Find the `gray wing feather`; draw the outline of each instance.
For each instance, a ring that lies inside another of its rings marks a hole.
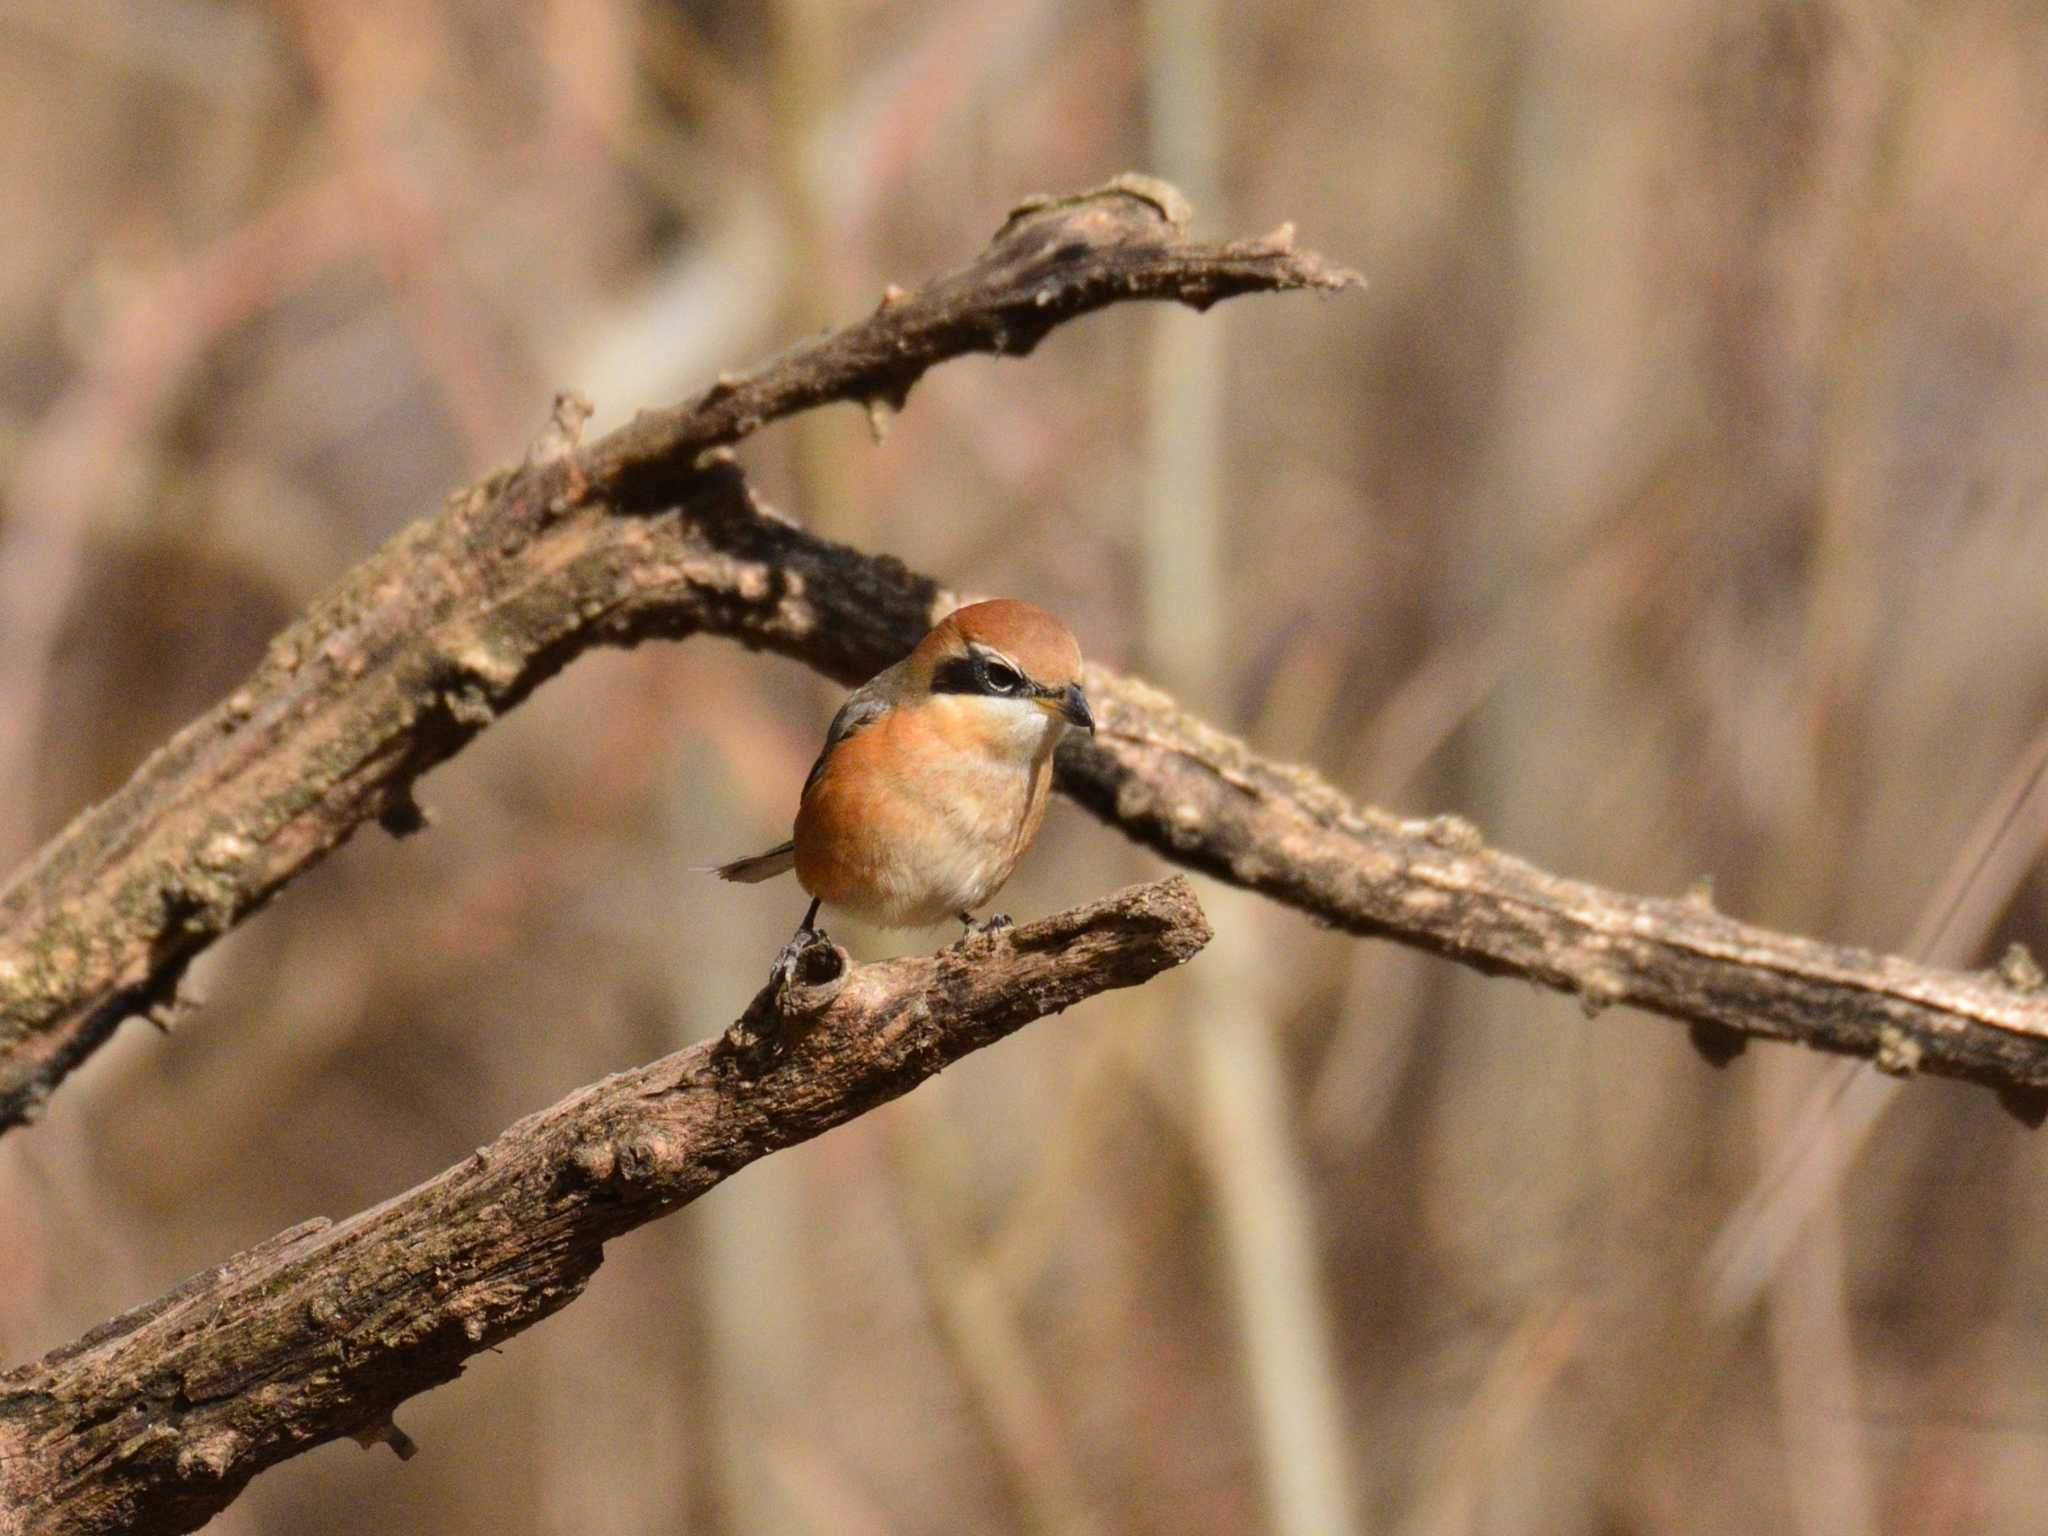
[[[847,698],[830,723],[825,742],[804,783],[802,796],[806,798],[821,776],[828,760],[838,744],[885,714],[893,707],[892,688],[885,686],[885,679],[892,680],[889,673],[884,673],[857,689]]]

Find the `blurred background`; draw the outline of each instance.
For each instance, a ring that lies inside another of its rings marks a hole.
[[[1207,236],[1257,236],[1279,223],[1371,280],[1364,293],[1108,313],[1061,330],[1029,361],[965,360],[928,377],[879,449],[851,408],[770,430],[744,452],[766,497],[804,522],[976,592],[1026,595],[1066,615],[1092,656],[1156,678],[1259,746],[1396,811],[1463,813],[1499,844],[1565,873],[1651,893],[1696,885],[1742,918],[1967,966],[2044,932],[2048,667],[2048,16],[2019,0],[1090,3],[1086,0],[0,1],[0,867],[10,867],[252,668],[269,633],[402,525],[525,446],[559,386],[588,392],[601,430],[968,257],[1018,197],[1144,168],[1182,185]],[[678,1217],[619,1241],[584,1299],[400,1413],[418,1460],[334,1444],[261,1476],[220,1532],[2033,1532],[2048,1478],[2048,1153],[1982,1090],[1888,1081],[1773,1047],[1712,1071],[1675,1025],[1477,977],[1205,885],[1220,939],[1180,976],[1048,1020],[857,1124],[750,1169]],[[689,870],[779,839],[837,694],[793,665],[705,640],[583,659],[422,786],[436,830],[402,845],[367,833],[208,955],[194,977],[206,1005],[167,1039],[133,1023],[0,1156],[0,1359],[22,1362],[290,1223],[383,1200],[587,1080],[716,1032],[740,1009],[801,910],[794,886],[720,887]],[[1029,916],[1159,871],[1159,861],[1065,807],[1002,901]],[[941,941],[842,931],[860,954]]]

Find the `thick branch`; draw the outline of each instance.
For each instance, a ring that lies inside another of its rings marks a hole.
[[[1059,787],[1102,819],[1175,861],[1277,899],[1337,928],[1411,944],[1495,975],[1515,976],[1576,995],[1590,1011],[1626,1003],[1688,1023],[1710,1058],[1723,1059],[1752,1035],[1868,1058],[1891,1072],[1923,1071],[2006,1089],[2017,1110],[2031,1114],[2035,1090],[2048,1089],[2048,990],[2024,956],[1987,973],[1958,973],[1761,929],[1716,912],[1702,895],[1672,898],[1633,896],[1553,875],[1486,846],[1477,830],[1457,816],[1408,821],[1355,805],[1308,768],[1272,762],[1180,708],[1151,686],[1097,665],[1086,681],[1100,724],[1095,737],[1070,739],[1059,756]],[[722,516],[697,516],[700,572],[724,558],[761,588],[759,599],[708,605],[701,627],[794,657],[845,680],[863,678],[904,653],[954,598],[892,561],[872,559],[735,504]]]
[[[252,682],[143,766],[125,790],[64,833],[0,898],[0,1128],[18,1119],[128,1012],[166,1005],[183,961],[370,818],[407,828],[412,781],[588,645],[711,632],[795,657],[842,681],[859,681],[903,654],[952,597],[899,563],[828,544],[757,510],[735,468],[703,453],[780,410],[889,393],[946,353],[1006,335],[991,317],[1062,316],[1124,296],[1208,300],[1260,276],[1266,287],[1331,286],[1343,278],[1276,242],[1220,247],[1191,246],[1162,211],[1167,193],[1114,191],[1043,207],[1009,223],[980,262],[692,403],[578,451],[570,430],[518,471],[474,489],[359,568],[328,603],[278,640]],[[1457,818],[1410,823],[1354,806],[1310,771],[1265,761],[1144,685],[1097,668],[1089,684],[1105,729],[1062,753],[1061,786],[1098,815],[1173,859],[1277,898],[1337,927],[1410,943],[1482,969],[1570,991],[1592,1008],[1625,1002],[1690,1023],[1709,1054],[1726,1054],[1752,1033],[1989,1084],[2025,1096],[2048,1088],[2048,1000],[2026,965],[1984,976],[1943,972],[1747,926],[1692,900],[1633,897],[1547,874],[1489,848]],[[902,339],[900,366],[877,337]]]
[[[353,571],[330,598],[272,643],[266,661],[244,686],[142,765],[121,792],[77,820],[0,891],[0,1132],[31,1117],[49,1091],[133,1013],[170,1016],[181,971],[194,955],[373,817],[398,832],[418,825],[409,786],[586,646],[733,628],[736,613],[791,602],[783,627],[807,626],[798,564],[774,568],[745,554],[747,509],[730,468],[699,461],[777,417],[833,400],[899,403],[927,367],[969,351],[1025,352],[1052,326],[1121,299],[1170,299],[1201,307],[1240,292],[1339,288],[1357,279],[1293,249],[1285,230],[1263,241],[1215,246],[1187,240],[1182,200],[1165,185],[1131,176],[1093,193],[1020,207],[975,262],[908,295],[892,290],[870,318],[801,346],[672,410],[650,413],[587,449],[574,447],[580,419],[569,405],[526,464],[464,492]],[[935,589],[880,561],[836,632],[807,634],[811,660],[844,679],[924,625]],[[697,537],[699,515],[728,529],[717,542]]]
[[[1175,877],[1000,934],[969,937],[936,955],[849,968],[843,951],[817,944],[803,954],[795,984],[766,990],[727,1036],[600,1082],[523,1121],[439,1177],[338,1225],[317,1220],[282,1234],[0,1381],[0,1528],[12,1534],[191,1531],[224,1507],[263,1468],[344,1434],[406,1446],[390,1422],[397,1404],[460,1373],[463,1362],[574,1300],[600,1263],[605,1241],[691,1201],[749,1162],[829,1129],[907,1091],[955,1060],[1097,992],[1137,984],[1193,956],[1210,934],[1187,880]],[[782,1035],[779,1056],[762,1042],[764,1029]]]

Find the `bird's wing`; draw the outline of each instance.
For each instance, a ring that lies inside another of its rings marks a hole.
[[[846,739],[889,712],[894,707],[893,668],[858,688],[847,698],[830,723],[825,742],[805,781],[801,799],[807,797],[822,775],[835,748]]]

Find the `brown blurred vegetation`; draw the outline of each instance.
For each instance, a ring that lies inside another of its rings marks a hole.
[[[1725,910],[1820,936],[1973,963],[2044,928],[2038,808],[2003,815],[2048,709],[2048,17],[2027,4],[1790,3],[1127,6],[1028,0],[719,2],[0,0],[0,861],[10,866],[252,666],[271,630],[398,527],[524,445],[560,385],[587,391],[603,428],[969,254],[1017,197],[1140,167],[1184,179],[1206,235],[1252,235],[1283,221],[1372,281],[1365,295],[1098,317],[1058,333],[1032,360],[954,364],[925,381],[879,450],[851,410],[771,432],[746,457],[769,498],[814,525],[976,591],[1024,594],[1065,613],[1094,655],[1170,680],[1233,729],[1397,810],[1463,812],[1504,848],[1610,885],[1673,892],[1710,873]],[[1671,1025],[1576,1005],[1225,899],[1222,944],[1183,978],[1078,1009],[622,1243],[584,1300],[402,1415],[417,1461],[333,1445],[260,1478],[221,1531],[1238,1532],[2034,1531],[2048,1462],[2048,1205],[2042,1147],[1976,1090],[1913,1084],[1880,1110],[1867,1148],[1731,1304],[1708,1277],[1715,1237],[1787,1145],[1833,1134],[1830,1065],[1780,1049],[1710,1072]],[[689,870],[779,837],[833,696],[789,665],[701,642],[583,660],[424,785],[431,835],[359,841],[209,955],[194,977],[207,1005],[166,1041],[135,1024],[0,1153],[0,1359],[27,1359],[291,1222],[379,1201],[576,1084],[724,1025],[801,910],[794,887],[721,888]],[[1072,811],[1057,815],[1003,904],[1036,913],[1124,882],[1152,862]]]

